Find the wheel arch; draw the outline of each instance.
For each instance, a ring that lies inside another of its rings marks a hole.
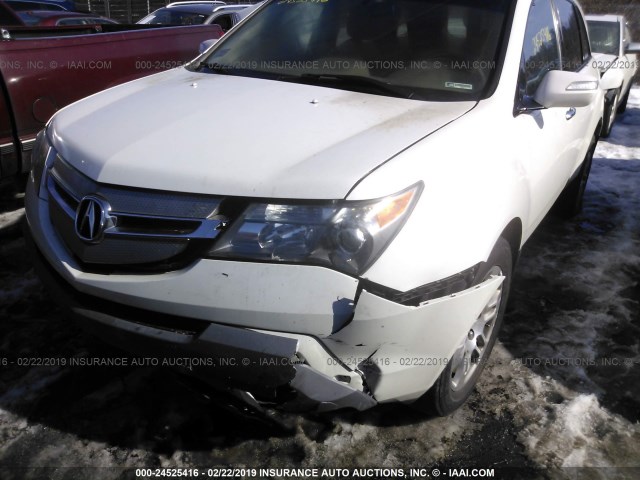
[[[603,110],[602,116],[600,117],[594,133],[597,139],[598,141],[602,136],[603,138],[604,118],[606,114],[606,101],[607,103],[606,97],[604,100],[605,106]],[[612,105],[612,108],[615,108],[615,105]]]
[[[596,141],[598,141],[601,135],[601,130],[603,126],[603,117],[601,117],[595,130],[594,135],[596,137]]]
[[[522,226],[522,222],[520,218],[517,217],[512,219],[502,231],[500,237],[505,239],[510,245],[512,257],[512,265],[514,268],[517,263],[520,253],[522,241],[522,234],[523,230]]]

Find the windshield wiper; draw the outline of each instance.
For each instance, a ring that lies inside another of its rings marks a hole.
[[[256,71],[245,69],[235,69],[226,65],[215,63],[201,62],[193,66],[193,70],[197,72],[201,71],[205,68],[212,72],[227,75],[239,75],[254,76],[266,78],[273,78],[277,80],[310,84],[327,84],[342,88],[349,90],[353,89],[356,91],[369,91],[373,90],[388,95],[401,98],[413,98],[415,93],[407,87],[397,86],[387,82],[370,77],[358,76],[360,75],[326,73],[318,74],[311,73],[295,74],[274,73],[270,72]]]
[[[414,92],[405,87],[397,86],[387,82],[370,77],[366,77],[358,75],[344,74],[336,74],[332,73],[322,74],[305,73],[298,76],[284,77],[283,80],[294,81],[299,81],[328,84],[333,84],[348,89],[352,88],[360,90],[363,89],[372,89],[393,96],[403,98],[413,98]]]

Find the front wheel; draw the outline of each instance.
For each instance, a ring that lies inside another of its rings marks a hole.
[[[597,138],[594,136],[591,141],[589,148],[577,175],[574,179],[570,181],[558,199],[555,207],[558,214],[564,218],[571,218],[578,214],[582,210],[584,194],[591,168],[593,156],[596,148]]]
[[[501,327],[508,297],[513,267],[512,252],[509,244],[505,239],[500,238],[486,262],[482,264],[477,276],[476,285],[496,276],[505,276],[504,281],[492,296],[465,336],[460,342],[447,366],[431,389],[414,404],[418,409],[433,412],[442,416],[448,415],[460,407],[471,394],[478,379],[488,359]]]
[[[605,102],[604,117],[604,121],[603,126],[601,132],[601,137],[607,138],[610,134],[616,117],[617,111],[617,104],[620,93],[619,89],[614,92],[613,97],[610,102]]]

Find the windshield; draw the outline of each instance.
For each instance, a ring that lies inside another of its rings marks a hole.
[[[482,98],[499,66],[499,52],[512,0],[272,0],[264,8],[218,45],[209,56],[193,68],[212,73],[252,76],[426,100],[472,100]]]
[[[16,13],[24,23],[25,25],[30,26],[34,26],[39,24],[46,16],[38,15],[37,12],[35,13],[32,11],[18,11]]]
[[[618,22],[591,21],[587,21],[591,47],[593,52],[619,56],[620,40],[620,28]]]

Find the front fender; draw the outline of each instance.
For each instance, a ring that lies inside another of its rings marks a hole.
[[[399,191],[420,180],[425,184],[422,194],[404,227],[378,260],[364,275],[370,281],[401,291],[406,291],[456,274],[486,260],[504,229],[517,217],[526,226],[530,207],[530,189],[522,166],[518,159],[518,146],[509,134],[510,122],[490,124],[485,120],[499,117],[480,105],[474,110],[401,153],[365,178],[352,192],[348,199],[375,198]]]

